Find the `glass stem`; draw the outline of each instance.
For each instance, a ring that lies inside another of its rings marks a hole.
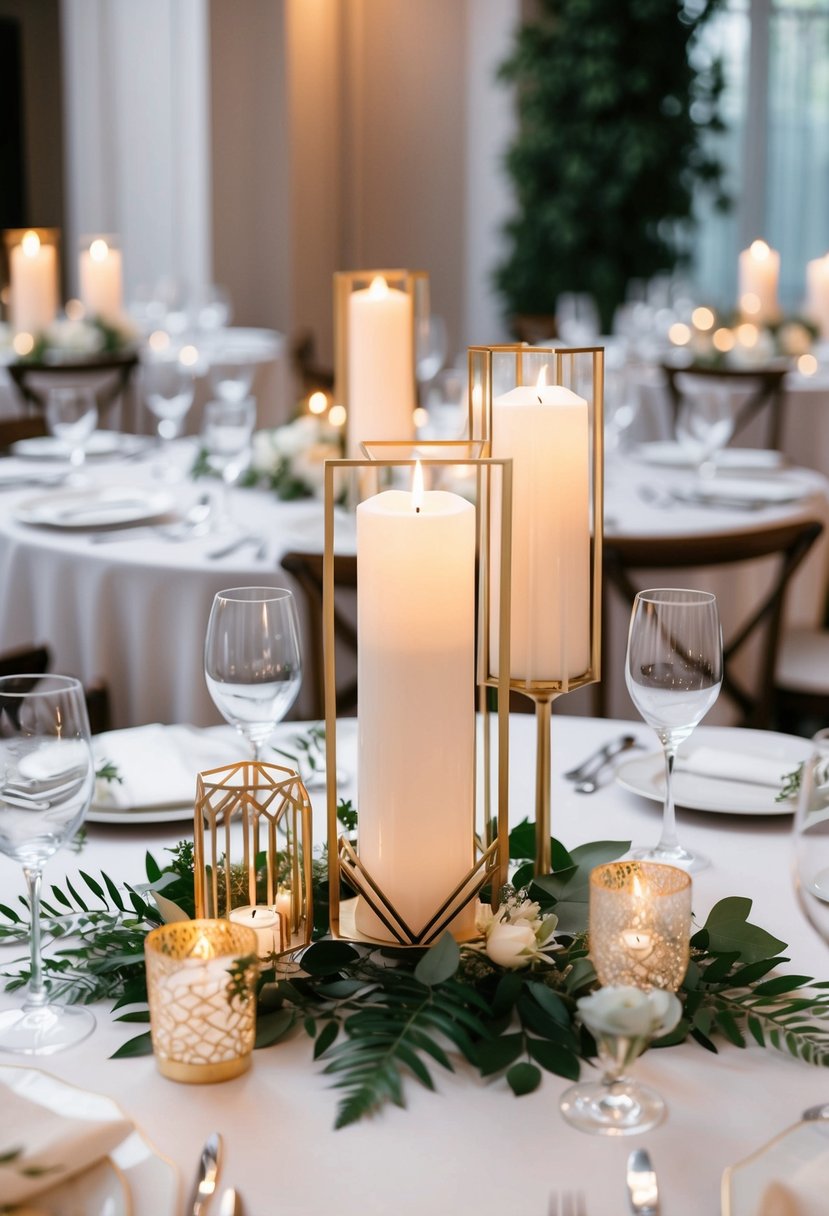
[[[40,898],[42,871],[38,866],[23,866],[26,880],[31,922],[30,943],[30,977],[27,994],[26,1008],[41,1007],[47,1004],[48,996],[43,980],[41,949],[41,927]]]
[[[665,759],[666,773],[665,796],[661,834],[657,849],[672,850],[678,848],[679,843],[676,831],[676,823],[672,781],[674,765],[677,752],[677,745],[670,743],[663,744]]]

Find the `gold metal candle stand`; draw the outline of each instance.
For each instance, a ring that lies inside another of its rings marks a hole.
[[[275,911],[279,916],[282,950],[276,953],[287,954],[310,943],[313,924],[312,899],[312,827],[311,804],[305,787],[295,770],[271,763],[244,761],[198,773],[194,821],[194,860],[196,917],[227,917],[235,907],[261,907]]]
[[[359,932],[356,921],[357,898],[341,899],[341,879],[360,896],[400,946],[424,946],[433,943],[486,884],[490,885],[493,907],[508,876],[509,717],[507,712],[496,712],[496,752],[493,756],[491,721],[476,722],[475,823],[473,827],[472,855],[477,860],[419,931],[407,924],[363,863],[353,843],[339,832],[337,816],[337,725],[334,609],[335,585],[335,506],[342,492],[345,476],[357,484],[364,499],[382,488],[383,477],[396,470],[408,470],[409,486],[418,460],[411,458],[413,444],[377,442],[363,445],[375,458],[325,462],[325,530],[323,576],[323,626],[326,728],[326,751],[330,926],[333,937],[367,941],[372,940]],[[499,706],[508,706],[512,469],[512,461],[479,457],[481,443],[433,443],[417,446],[425,476],[446,477],[463,469],[474,478],[476,507],[477,635],[476,683],[481,705],[486,697],[490,673],[486,666],[491,596],[490,562],[493,496],[500,502],[499,633],[500,678],[493,681],[500,693]],[[394,449],[407,452],[406,457],[386,455]],[[437,838],[429,843],[437,851],[442,843]]]
[[[590,592],[590,657],[584,672],[555,679],[511,679],[508,687],[534,701],[537,727],[536,762],[535,825],[536,842],[535,873],[541,875],[551,872],[551,722],[553,701],[562,694],[598,681],[601,677],[601,612],[603,509],[603,427],[604,349],[600,347],[578,348],[531,347],[524,344],[468,347],[469,388],[468,409],[470,438],[482,441],[484,454],[492,455],[493,403],[496,398],[518,386],[536,385],[542,367],[546,369],[546,384],[564,386],[587,400],[590,423],[591,522],[592,542]],[[522,470],[514,471],[518,483]]]
[[[334,394],[336,403],[345,407],[349,453],[356,453],[365,436],[353,433],[351,425],[352,403],[349,399],[350,359],[350,323],[349,298],[355,292],[370,289],[375,279],[382,278],[390,289],[404,292],[411,300],[412,323],[411,336],[411,394],[412,410],[417,403],[417,387],[416,370],[418,335],[429,320],[429,277],[426,271],[399,269],[375,269],[336,272],[334,276],[334,329],[335,379]],[[413,435],[415,421],[411,419],[411,431]],[[397,431],[394,437],[401,437]]]

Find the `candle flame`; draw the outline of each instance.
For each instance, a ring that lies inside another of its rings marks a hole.
[[[37,256],[39,252],[41,244],[40,238],[36,232],[29,230],[24,236],[21,243],[23,254],[28,257],[32,258]]]
[[[310,413],[317,415],[324,414],[328,407],[328,399],[325,393],[318,390],[311,394],[308,401],[308,406]]]
[[[416,513],[420,512],[423,504],[424,490],[424,483],[422,466],[419,459],[415,465],[413,476],[412,489],[412,505]]]
[[[642,882],[638,874],[634,872],[632,876],[632,894],[637,900],[641,900],[644,894]]]
[[[107,259],[109,252],[109,248],[107,242],[101,238],[97,238],[90,244],[90,257],[97,262],[102,262]]]
[[[382,275],[378,275],[373,278],[369,289],[369,293],[372,298],[380,298],[385,297],[388,293],[388,285],[386,280]]]
[[[206,959],[213,957],[214,951],[210,942],[206,936],[203,934],[199,936],[189,954],[191,958]]]
[[[765,261],[770,256],[770,249],[767,243],[762,240],[754,240],[750,247],[750,251],[753,258],[758,261]]]
[[[547,364],[543,364],[538,375],[536,383],[536,387],[544,387],[548,385],[547,372]]]

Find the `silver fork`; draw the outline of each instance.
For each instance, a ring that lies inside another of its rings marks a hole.
[[[550,1195],[548,1206],[548,1216],[587,1216],[587,1211],[584,1193],[580,1191],[568,1191],[558,1192],[554,1191]]]

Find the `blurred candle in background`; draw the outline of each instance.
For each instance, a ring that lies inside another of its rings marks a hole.
[[[368,288],[351,292],[348,303],[348,456],[359,456],[361,442],[368,440],[405,440],[414,438],[413,413],[415,406],[414,341],[412,300],[407,292],[390,287],[383,275],[376,275]]]
[[[740,252],[738,268],[738,293],[739,309],[745,319],[760,325],[777,320],[779,316],[779,307],[777,297],[780,263],[780,255],[763,240],[754,240],[749,249]]]
[[[98,317],[110,323],[117,322],[123,311],[122,264],[121,251],[113,245],[112,238],[97,237],[84,239],[79,261],[80,297],[88,317]]]
[[[806,314],[818,327],[821,339],[829,340],[829,254],[823,257],[809,261],[807,265],[807,281]]]
[[[19,240],[11,240],[9,251],[10,281],[10,314],[12,327],[17,333],[22,331],[35,335],[48,328],[55,318],[58,307],[58,265],[56,244],[48,239],[47,231],[31,229],[19,232]]]

